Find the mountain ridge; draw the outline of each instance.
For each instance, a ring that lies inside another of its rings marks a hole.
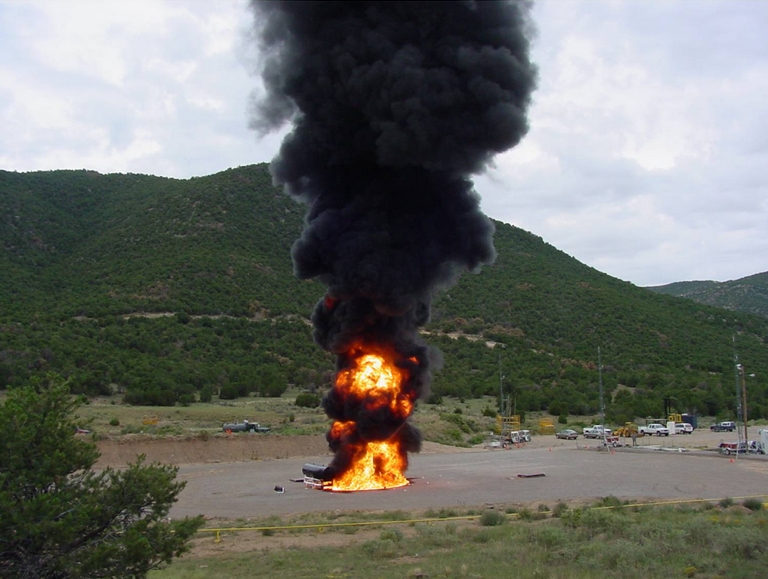
[[[4,281],[0,289],[0,387],[12,386],[50,369],[71,378],[74,389],[85,392],[125,392],[134,402],[169,403],[196,396],[206,384],[216,389],[234,385],[242,392],[261,391],[264,374],[296,384],[324,384],[334,365],[329,357],[312,344],[307,319],[325,288],[315,281],[298,281],[293,275],[289,249],[300,234],[306,209],[273,187],[266,164],[229,169],[213,175],[184,180],[142,175],[101,175],[92,171],[0,172],[0,264]],[[755,370],[755,418],[768,403],[767,319],[658,294],[612,277],[579,262],[533,234],[495,220],[497,261],[435,296],[426,341],[443,351],[444,362],[432,385],[437,394],[467,396],[498,393],[500,368],[505,377],[502,388],[518,396],[522,408],[584,412],[596,410],[597,346],[603,350],[606,387],[629,386],[609,403],[631,417],[657,413],[663,397],[675,398],[680,408],[716,414],[732,406],[733,334],[743,362]],[[485,347],[484,341],[499,343],[501,349]],[[156,317],[130,317],[139,311]],[[482,336],[476,343],[461,336]]]
[[[734,280],[720,282],[708,280],[702,281],[690,281],[676,282],[659,286],[649,286],[648,289],[655,292],[690,299],[699,303],[736,311],[740,311],[768,318],[768,272],[762,272]]]

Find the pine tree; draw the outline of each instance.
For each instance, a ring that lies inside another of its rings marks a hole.
[[[80,403],[70,395],[68,385],[57,375],[48,375],[31,385],[9,391],[6,399],[0,406],[0,576],[8,579],[21,578],[67,579],[71,578],[124,577],[139,578],[187,550],[189,540],[203,522],[201,517],[170,521],[165,518],[185,483],[175,481],[178,468],[157,464],[145,465],[143,456],[124,470],[107,469],[98,471],[93,468],[99,454],[95,446],[76,434],[75,412]]]

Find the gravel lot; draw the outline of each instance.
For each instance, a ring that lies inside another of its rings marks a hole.
[[[329,456],[306,458],[181,466],[178,479],[188,482],[170,516],[177,517],[202,513],[208,517],[242,518],[332,510],[411,510],[433,508],[471,507],[498,504],[544,502],[552,506],[555,502],[598,498],[611,495],[625,499],[710,498],[735,497],[768,493],[768,460],[763,456],[738,457],[733,460],[713,452],[692,450],[682,452],[673,450],[679,446],[691,449],[716,446],[721,439],[736,440],[735,433],[712,433],[702,430],[690,435],[638,439],[639,449],[598,450],[596,441],[557,441],[554,436],[538,437],[523,447],[506,450],[476,450],[460,452],[425,452],[412,456],[408,475],[414,479],[412,486],[394,490],[358,493],[329,493],[305,488],[288,480],[300,477],[304,462],[328,463]],[[517,474],[545,473],[545,477],[523,479]],[[667,450],[651,450],[650,445],[664,445]],[[274,486],[285,487],[284,494],[275,493]]]

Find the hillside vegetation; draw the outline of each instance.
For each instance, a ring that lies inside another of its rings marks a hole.
[[[677,282],[661,286],[647,288],[658,293],[687,298],[700,303],[753,314],[768,317],[768,271],[743,278],[726,282],[706,281],[699,281]]]
[[[208,177],[180,180],[140,175],[103,175],[90,171],[0,172],[0,388],[22,384],[32,375],[54,370],[69,378],[75,390],[90,394],[125,393],[126,402],[167,405],[211,396],[280,395],[289,382],[300,387],[328,386],[334,361],[312,343],[308,316],[325,289],[317,282],[299,282],[292,274],[290,247],[300,233],[305,209],[273,187],[265,164],[228,170]],[[528,232],[496,222],[497,262],[437,296],[424,340],[442,350],[444,363],[435,374],[434,393],[468,398],[499,393],[499,384],[517,400],[517,409],[586,414],[597,410],[597,347],[602,349],[610,416],[615,420],[662,413],[662,398],[672,398],[675,409],[713,415],[732,413],[734,397],[733,336],[749,375],[750,417],[768,416],[768,319],[653,293],[587,267]]]

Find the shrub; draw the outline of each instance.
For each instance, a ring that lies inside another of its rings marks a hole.
[[[743,501],[743,506],[753,511],[758,511],[763,509],[763,502],[757,499],[751,498]]]
[[[568,510],[568,506],[566,503],[562,502],[558,502],[552,512],[552,516],[555,517],[560,517]]]
[[[213,388],[209,385],[207,385],[202,387],[200,391],[200,402],[205,402],[203,403],[211,402],[213,394]]]
[[[497,411],[489,407],[487,407],[483,409],[482,414],[483,416],[492,418],[496,418],[497,414]]]
[[[314,394],[308,393],[300,393],[295,400],[295,405],[299,407],[316,408],[320,405],[321,401],[320,397]]]
[[[195,401],[194,396],[193,394],[183,394],[179,396],[178,402],[183,406],[187,407]]]
[[[454,411],[454,414],[461,414],[463,413],[462,409],[457,407]]]
[[[220,388],[219,398],[222,400],[232,400],[238,398],[239,394],[238,388],[234,385],[230,384],[226,384]]]
[[[114,417],[108,423],[112,426],[119,426],[120,424],[120,422],[118,418]]]
[[[438,394],[434,393],[432,393],[427,400],[427,404],[437,405],[441,405],[443,402],[442,398],[443,397]]]
[[[395,542],[399,542],[403,540],[403,533],[399,529],[393,528],[389,528],[382,531],[380,536],[380,540],[385,541],[387,540]]]
[[[518,518],[523,521],[529,522],[535,519],[534,513],[530,510],[526,508],[518,510]]]
[[[733,505],[734,503],[733,499],[729,497],[727,497],[722,499],[718,502],[719,506],[723,508],[727,508]]]
[[[506,518],[504,514],[497,511],[492,511],[490,510],[483,513],[480,518],[480,524],[483,526],[496,526],[504,524]]]
[[[561,424],[567,424],[567,415],[565,414],[560,414],[558,418],[558,423]]]
[[[287,383],[283,382],[276,381],[272,381],[261,385],[260,392],[262,396],[267,397],[279,398],[287,389]]]
[[[471,436],[467,441],[467,443],[471,445],[476,445],[480,444],[484,442],[486,438],[486,436],[482,434],[478,434]]]

